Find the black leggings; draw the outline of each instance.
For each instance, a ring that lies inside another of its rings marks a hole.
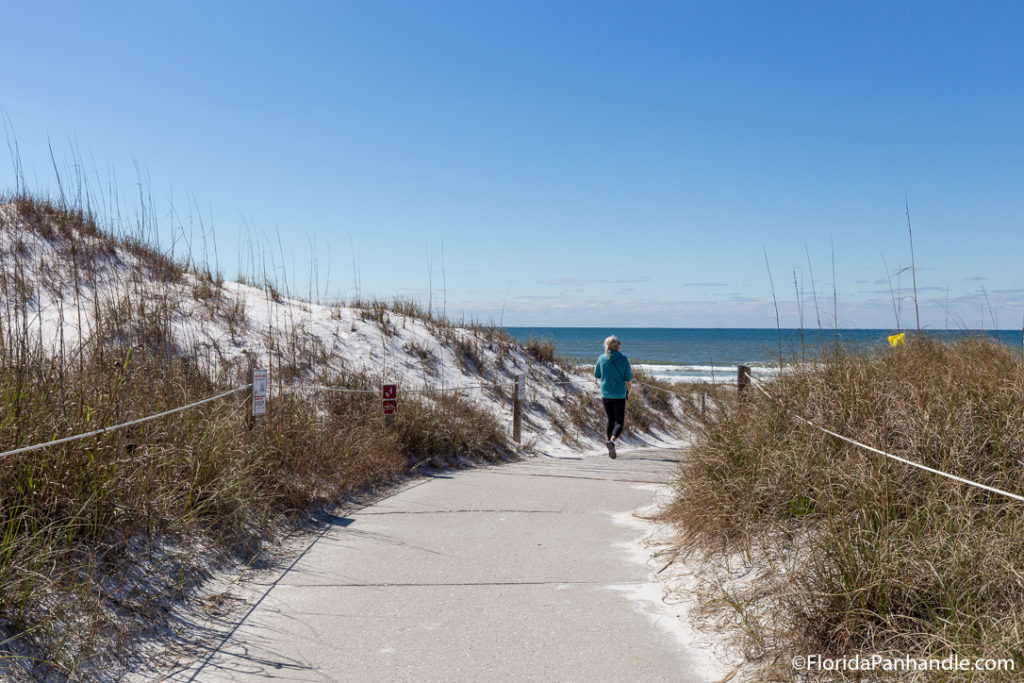
[[[626,401],[626,398],[602,398],[602,402],[607,416],[606,437],[610,441],[613,437],[617,438],[621,433],[624,425]]]

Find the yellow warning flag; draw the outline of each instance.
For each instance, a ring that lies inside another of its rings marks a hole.
[[[903,345],[905,341],[905,332],[897,334],[888,336],[888,340],[891,346],[895,347],[896,346]]]

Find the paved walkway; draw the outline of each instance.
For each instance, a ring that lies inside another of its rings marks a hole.
[[[287,571],[244,585],[254,606],[215,653],[170,678],[177,681],[707,681],[706,653],[690,649],[662,622],[676,617],[635,596],[651,591],[649,566],[637,560],[636,543],[644,531],[631,521],[631,512],[652,503],[655,483],[665,482],[681,454],[665,450],[622,451],[618,460],[595,456],[577,460],[538,457],[520,463],[452,472],[412,482],[397,494],[334,522]]]

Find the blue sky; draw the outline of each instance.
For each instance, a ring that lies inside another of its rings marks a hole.
[[[775,325],[765,254],[771,267],[784,325],[800,324],[793,278],[803,293],[805,325],[816,326],[812,289],[817,291],[824,326],[832,326],[833,252],[840,327],[893,327],[895,322],[887,275],[910,264],[904,203],[909,197],[923,325],[1016,328],[1024,315],[1024,289],[1017,260],[1024,249],[1024,127],[1024,51],[1018,46],[1024,11],[1020,3],[864,2],[520,2],[18,3],[5,9],[0,106],[19,149],[28,189],[57,195],[49,143],[67,184],[78,158],[98,207],[106,213],[115,187],[125,216],[137,214],[139,176],[156,209],[161,243],[203,255],[199,219],[215,232],[219,265],[229,279],[263,259],[299,293],[320,289],[341,296],[413,297],[453,314],[516,325],[709,326],[763,327]],[[13,163],[0,164],[0,189],[15,191]],[[910,272],[891,276],[900,296],[910,295]],[[902,323],[913,325],[913,303],[902,298]]]

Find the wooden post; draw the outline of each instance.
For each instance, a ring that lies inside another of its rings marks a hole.
[[[702,388],[701,397],[701,414],[706,414],[706,407],[707,391]]]
[[[744,365],[739,365],[737,372],[737,382],[738,392],[741,397],[744,393],[745,389],[749,386],[750,380],[749,374],[750,372],[750,368]]]
[[[521,378],[516,376],[515,381],[513,395],[513,440],[517,443],[521,443],[522,415],[522,401],[520,397],[521,385]]]

